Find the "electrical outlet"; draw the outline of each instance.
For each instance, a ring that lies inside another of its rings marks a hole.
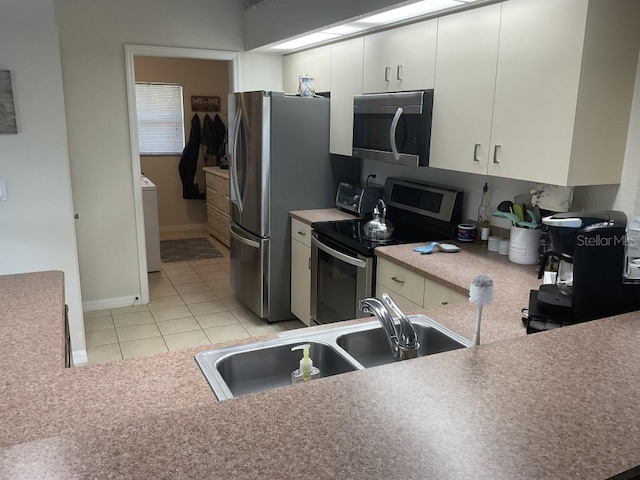
[[[2,181],[0,181],[0,201],[7,201],[6,182]]]

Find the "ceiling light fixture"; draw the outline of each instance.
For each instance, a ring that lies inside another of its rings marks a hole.
[[[326,42],[365,31],[420,17],[442,11],[447,11],[457,7],[461,7],[481,0],[423,0],[414,3],[362,18],[340,25],[335,26],[272,46],[268,50],[286,52],[320,43]]]

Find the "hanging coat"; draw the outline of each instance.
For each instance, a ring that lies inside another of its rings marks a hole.
[[[183,199],[205,199],[205,194],[199,192],[197,187],[194,185],[194,181],[197,169],[197,165],[199,149],[201,138],[201,134],[200,121],[198,115],[194,114],[191,123],[191,129],[188,141],[182,153],[178,168],[183,187]]]
[[[224,143],[226,132],[226,127],[217,113],[213,119],[207,114],[204,118],[203,134],[201,143],[206,147],[205,156],[205,165],[219,165],[219,160],[224,154]]]

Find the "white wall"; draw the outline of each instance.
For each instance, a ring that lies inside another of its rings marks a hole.
[[[362,160],[362,180],[364,181],[369,174],[376,174],[375,182],[382,185],[388,176],[408,178],[456,188],[464,191],[464,220],[473,220],[477,218],[478,209],[482,195],[482,188],[485,182],[488,182],[491,207],[496,207],[503,200],[513,200],[515,196],[522,193],[529,194],[534,184],[529,182],[451,171],[433,168],[397,166],[392,164],[368,160]]]
[[[611,209],[623,211],[630,215],[640,216],[640,91],[640,60],[639,60],[632,106],[621,184],[595,187],[580,187],[576,189],[574,197],[574,206],[586,210]]]
[[[77,223],[80,270],[84,300],[93,304],[116,304],[133,303],[140,290],[134,209],[134,188],[129,139],[125,70],[124,43],[135,44],[239,51],[243,48],[240,23],[241,9],[238,0],[139,0],[132,2],[125,0],[90,2],[83,0],[54,0],[60,38],[73,192],[76,210],[80,217]],[[251,87],[260,85],[262,72],[251,70],[252,64],[263,65],[254,58],[241,73],[251,80]],[[263,88],[281,88],[281,75],[274,80],[267,71]],[[279,61],[270,59],[265,62],[277,65]]]
[[[0,69],[11,71],[18,129],[17,135],[0,135],[0,179],[7,183],[8,201],[0,204],[0,274],[48,270],[64,270],[66,302],[70,310],[70,323],[75,362],[86,360],[81,296],[72,201],[59,47],[52,0],[3,0],[0,19]]]

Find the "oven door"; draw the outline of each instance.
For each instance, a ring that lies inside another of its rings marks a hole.
[[[408,166],[428,166],[430,143],[433,91],[421,91],[384,94],[371,94],[354,97],[353,156]]]
[[[325,324],[369,316],[360,311],[358,307],[359,300],[369,297],[373,294],[374,265],[375,257],[367,257],[354,252],[327,238],[313,232],[311,241],[312,247],[311,258],[312,262],[311,275],[311,321],[315,324]]]

